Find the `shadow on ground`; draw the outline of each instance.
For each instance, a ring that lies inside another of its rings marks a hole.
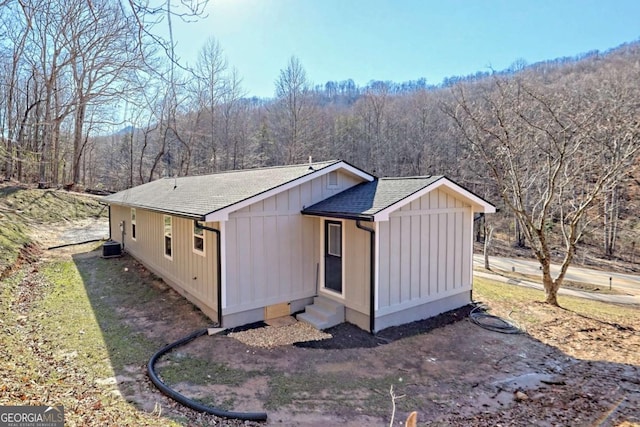
[[[187,396],[223,409],[241,411],[267,411],[270,425],[347,426],[388,425],[392,410],[391,386],[396,397],[396,419],[403,419],[410,411],[418,410],[420,423],[453,426],[482,425],[617,425],[623,421],[640,422],[640,370],[637,365],[576,359],[527,335],[505,335],[483,329],[473,324],[461,313],[425,333],[428,326],[416,324],[383,332],[376,338],[348,324],[331,331],[336,342],[360,344],[333,348],[329,343],[266,348],[249,346],[227,335],[205,336],[171,353],[158,364],[158,371],[165,381]],[[188,420],[191,415],[170,402],[155,390],[144,373],[144,364],[155,350],[211,323],[201,312],[129,256],[106,260],[93,253],[73,255],[74,261],[81,275],[110,353],[110,360],[116,372],[116,385],[122,395],[147,412],[161,404],[171,414]]]

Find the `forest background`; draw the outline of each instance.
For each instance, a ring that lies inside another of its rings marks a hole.
[[[639,204],[640,88],[640,42],[631,42],[604,52],[594,51],[532,64],[517,60],[510,68],[447,78],[435,86],[422,79],[403,82],[373,81],[361,86],[349,80],[312,84],[298,58],[292,56],[274,79],[275,97],[266,99],[246,96],[239,73],[226,62],[223,48],[212,37],[204,42],[195,65],[187,67],[176,60],[171,38],[160,38],[148,30],[168,16],[179,18],[198,17],[205,2],[188,1],[168,14],[139,2],[68,0],[0,0],[0,172],[7,180],[80,189],[115,191],[164,177],[214,173],[227,170],[280,165],[339,158],[380,177],[443,174],[500,207],[500,212],[477,230],[479,242],[494,234],[508,255],[532,248],[542,267],[551,260],[592,262],[592,258],[624,261],[627,269],[636,271],[637,243],[640,238]]]

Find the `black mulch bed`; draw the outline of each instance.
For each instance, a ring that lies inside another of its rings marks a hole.
[[[344,323],[328,329],[324,332],[331,334],[332,338],[318,341],[314,341],[295,343],[294,346],[306,348],[321,349],[338,349],[361,348],[369,348],[390,343],[394,341],[424,333],[443,326],[451,324],[468,317],[474,306],[470,304],[457,309],[446,312],[434,317],[388,328],[381,331],[374,335],[363,330],[354,325],[348,323]]]

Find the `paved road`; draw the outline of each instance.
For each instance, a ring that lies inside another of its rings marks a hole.
[[[570,266],[565,279],[578,282],[591,283],[606,289],[609,287],[609,278],[611,278],[611,284],[613,288],[623,292],[625,295],[605,295],[588,292],[570,291],[573,292],[578,292],[579,296],[590,296],[594,299],[605,300],[613,302],[640,304],[640,276],[629,274],[602,271],[579,267]],[[540,270],[540,266],[537,261],[497,257],[489,257],[489,263],[492,270],[497,271],[511,272],[514,268],[517,273],[533,275],[541,275]],[[538,286],[542,289],[542,285],[531,281],[524,281],[506,278],[505,282],[517,284],[533,285]],[[474,264],[479,267],[484,266],[484,258],[480,255],[474,255]],[[557,265],[552,265],[551,270],[553,274],[557,274],[560,267]],[[561,289],[561,293],[567,293],[568,289]],[[475,272],[480,276],[482,276],[481,272]],[[633,297],[627,297],[628,294]]]

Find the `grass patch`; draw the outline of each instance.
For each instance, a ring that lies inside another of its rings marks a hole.
[[[34,312],[38,314],[43,335],[55,337],[56,345],[52,353],[54,365],[72,363],[74,380],[83,384],[89,391],[94,391],[96,381],[115,376],[126,365],[143,365],[156,345],[130,329],[108,305],[90,299],[82,277],[74,261],[57,261],[45,266],[42,273],[48,286],[45,296],[34,308]],[[126,424],[154,425],[161,424],[174,425],[171,420],[157,418],[152,415],[141,412],[122,399],[113,397],[107,400],[109,407],[104,404],[90,406],[92,410],[103,409],[112,417]],[[104,400],[108,395],[104,388],[95,391],[99,394],[98,399]],[[73,420],[73,411],[68,416]]]
[[[607,286],[601,286],[590,283],[567,280],[565,279],[563,282],[562,288],[570,289],[587,292],[614,295],[622,295],[626,293],[614,288],[610,290]],[[540,284],[542,283],[542,279],[541,275],[537,275],[514,272],[510,272],[502,270],[497,270],[492,272],[494,273],[507,278],[527,281]],[[486,272],[485,268],[479,268],[476,270]]]
[[[11,266],[17,261],[21,248],[28,244],[30,240],[26,232],[27,228],[25,223],[17,219],[17,215],[0,212],[0,273]]]
[[[398,395],[403,394],[404,383],[397,376],[393,375],[377,378],[365,378],[353,376],[346,377],[340,374],[307,372],[292,374],[280,372],[269,372],[269,393],[265,401],[265,409],[274,410],[286,406],[300,406],[306,409],[313,408],[315,401],[324,407],[331,406],[333,410],[353,409],[357,407],[367,409],[370,415],[379,416],[387,415],[391,406],[389,394],[389,389],[392,384]],[[412,402],[408,400],[403,402],[397,401],[399,410],[409,410]]]
[[[483,278],[474,277],[474,297],[482,301],[489,301],[493,303],[509,304],[516,309],[526,313],[532,303],[544,301],[544,291],[522,286],[507,284]],[[588,299],[569,296],[558,294],[558,300],[561,307],[581,315],[612,323],[626,323],[640,320],[640,311],[637,307],[606,303]],[[535,323],[538,319],[534,316],[527,319]]]
[[[0,190],[0,198],[6,209],[11,211],[27,220],[31,220],[43,223],[67,221],[92,217],[106,217],[108,213],[107,207],[96,198],[57,190],[41,190],[17,187],[10,187]]]
[[[51,292],[41,308],[45,313],[58,313],[58,315],[44,318],[43,324],[55,329],[65,337],[65,344],[74,349],[82,348],[78,355],[86,364],[101,363],[95,367],[98,372],[105,359],[112,365],[106,364],[109,369],[121,370],[125,365],[143,365],[159,344],[146,339],[143,335],[137,333],[124,323],[109,303],[102,298],[110,290],[100,287],[86,286],[74,261],[60,261],[48,265],[43,272],[53,287]],[[108,372],[99,373],[106,376]],[[105,269],[95,269],[99,272]]]
[[[116,376],[112,365],[124,363],[110,347],[117,343],[127,352],[127,363],[143,363],[146,356],[141,350],[133,358],[130,349],[145,345],[144,341],[131,333],[126,326],[121,326],[112,312],[113,328],[104,332],[97,317],[109,316],[109,310],[94,306],[86,293],[85,284],[74,263],[70,261],[60,261],[41,265],[37,272],[32,265],[25,265],[8,278],[2,281],[0,311],[3,328],[3,344],[0,348],[0,367],[3,372],[3,383],[0,389],[0,405],[64,405],[67,425],[178,425],[171,420],[140,411],[122,398],[112,392],[117,386],[98,382]]]
[[[534,301],[540,301],[544,300],[544,292],[537,289],[515,285],[508,284],[479,277],[474,277],[473,285],[474,297],[479,297],[480,300],[485,300],[501,302],[508,301],[522,303]]]
[[[52,223],[92,217],[106,217],[108,213],[107,207],[96,198],[54,190],[39,190],[16,186],[5,186],[0,188],[0,274],[15,264],[20,254],[20,250],[31,242],[28,232],[30,224],[37,223]]]
[[[236,398],[232,397],[228,397],[218,403],[212,396],[208,397],[193,398],[193,400],[201,404],[214,407],[218,409],[230,411],[235,411],[236,403]]]
[[[233,369],[228,367],[224,364],[196,358],[180,356],[180,353],[171,353],[164,360],[169,364],[157,370],[167,384],[176,384],[180,382],[186,382],[197,385],[206,385],[212,383],[223,385],[235,386],[239,386],[260,373],[256,371],[247,371],[239,369]]]

